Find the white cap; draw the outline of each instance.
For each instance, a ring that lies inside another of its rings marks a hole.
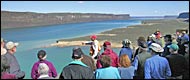
[[[19,43],[15,43],[11,41],[9,41],[8,43],[7,41],[6,48],[8,49],[12,49],[14,47],[19,45]]]
[[[150,46],[150,48],[156,52],[163,52],[164,50],[160,45],[156,43],[152,43]]]

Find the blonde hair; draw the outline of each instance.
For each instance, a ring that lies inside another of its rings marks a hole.
[[[121,67],[126,67],[126,68],[130,66],[131,66],[131,62],[127,54],[122,54],[124,55],[121,55],[119,59],[119,63]]]

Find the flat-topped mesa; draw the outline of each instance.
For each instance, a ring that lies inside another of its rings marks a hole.
[[[15,28],[24,27],[41,26],[50,25],[61,24],[70,23],[87,22],[97,21],[112,20],[125,20],[130,18],[130,15],[128,14],[119,14],[117,15],[113,14],[109,14],[91,13],[43,13],[25,12],[17,12],[5,11],[1,11],[1,28]]]

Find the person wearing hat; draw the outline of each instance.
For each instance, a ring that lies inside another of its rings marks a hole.
[[[119,58],[117,54],[116,55],[116,51],[115,53],[111,48],[111,43],[109,41],[105,41],[103,45],[104,51],[98,58],[96,66],[98,67],[96,68],[101,68],[102,66],[100,62],[100,60],[103,55],[107,55],[110,56],[111,60],[112,61],[111,66],[116,67],[118,67],[119,62]]]
[[[15,56],[14,55],[16,52],[17,47],[16,49],[16,47],[20,44],[16,43],[15,43],[11,41],[10,41],[6,43],[7,53],[3,56],[7,57],[8,61],[8,63],[10,66],[9,74],[10,73],[11,74],[15,74],[16,75],[16,79],[23,79],[25,76],[25,72],[23,71],[21,71],[20,66]]]
[[[46,56],[46,51],[42,50],[39,50],[37,56],[39,60],[36,62],[34,64],[31,71],[31,77],[32,79],[36,79],[39,78],[40,74],[39,75],[38,68],[40,63],[44,63],[48,65],[49,69],[48,73],[49,77],[51,77],[56,78],[57,76],[57,72],[54,66],[50,61],[46,60],[47,54]]]
[[[74,60],[68,64],[68,65],[64,67],[60,75],[59,79],[95,79],[95,77],[93,73],[93,70],[81,61],[83,59],[83,55],[82,51],[78,48],[73,48],[72,59]]]
[[[146,59],[144,66],[144,69],[145,79],[166,79],[171,76],[171,73],[170,66],[167,59],[164,57],[159,56],[160,53],[164,51],[164,50],[160,45],[156,43],[152,43],[149,48],[150,48],[150,52],[152,56],[150,58]]]
[[[97,41],[97,36],[95,35],[91,35],[93,36],[90,36],[91,41],[83,42],[82,41],[82,45],[91,45],[90,50],[90,56],[94,59],[96,60],[98,57],[99,53],[101,49],[101,47],[98,40]]]
[[[162,52],[161,56],[164,57],[170,54],[169,49],[167,46],[172,44],[172,35],[170,34],[166,34],[164,37],[165,45],[163,53]]]
[[[133,51],[130,47],[131,41],[128,39],[124,39],[122,42],[122,46],[123,44],[121,51],[120,49],[119,57],[124,54],[127,54],[130,60],[132,61]]]
[[[3,38],[1,38],[1,55],[3,55],[7,53],[7,50],[3,47],[5,46],[5,42]]]
[[[151,57],[151,54],[147,52],[148,48],[147,50],[148,46],[145,42],[141,43],[139,45],[139,53],[141,53],[137,55],[134,60],[133,65],[135,68],[136,72],[134,78],[137,79],[144,79],[144,64],[146,60],[147,59]]]
[[[182,77],[185,72],[187,68],[187,62],[184,56],[180,54],[178,54],[178,50],[179,48],[177,44],[172,44],[168,46],[166,47],[168,47],[170,52],[171,52],[171,54],[166,56],[167,59],[169,63],[171,70],[172,75],[171,76],[172,79],[182,79]]]

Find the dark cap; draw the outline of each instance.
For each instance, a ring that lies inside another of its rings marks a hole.
[[[171,39],[172,37],[172,35],[170,34],[167,34],[163,37],[166,38],[166,37]]]
[[[46,52],[44,50],[40,50],[40,52],[39,50],[37,55],[39,59],[41,59],[46,56]]]
[[[112,44],[108,41],[105,41],[103,45],[103,46],[107,46]]]
[[[75,47],[74,49],[73,47],[73,52],[72,57],[73,59],[77,59],[81,58],[84,53],[82,52],[81,48],[77,47]]]

